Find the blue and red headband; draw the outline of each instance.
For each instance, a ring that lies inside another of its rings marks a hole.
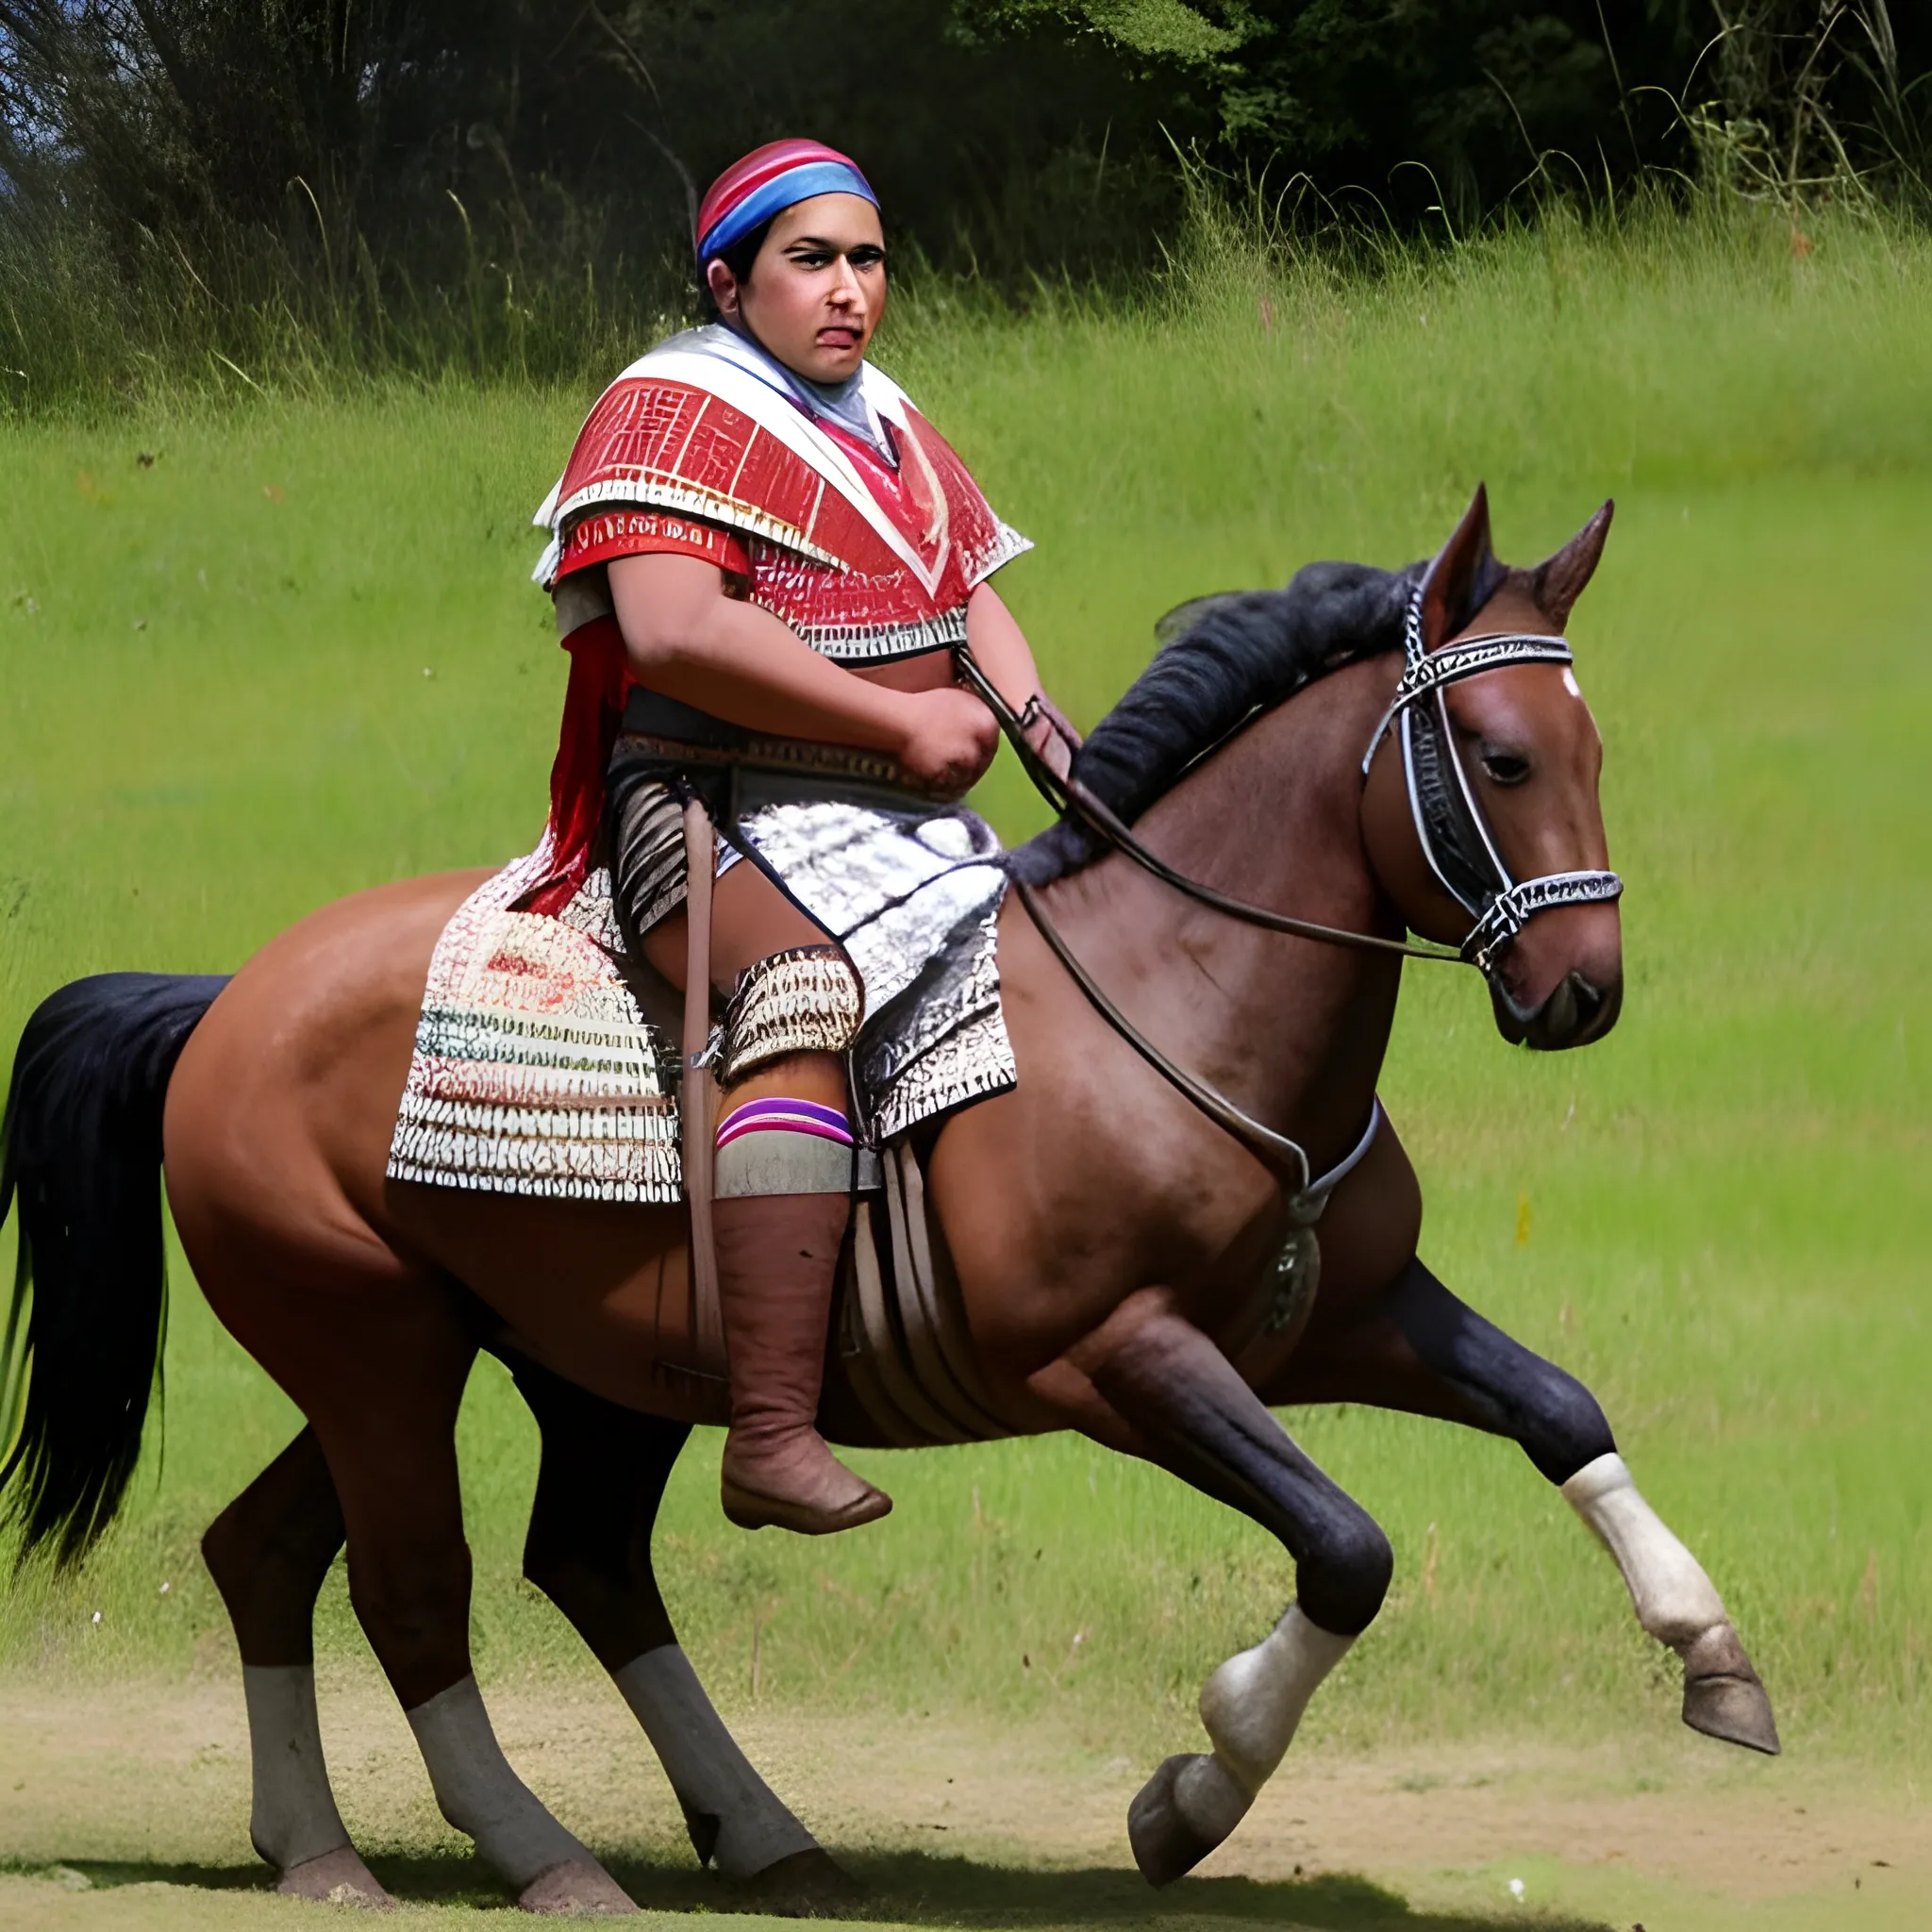
[[[698,211],[695,239],[699,264],[705,266],[747,234],[797,202],[826,193],[852,193],[878,206],[877,196],[853,160],[820,142],[789,138],[755,149],[722,174],[708,190]]]

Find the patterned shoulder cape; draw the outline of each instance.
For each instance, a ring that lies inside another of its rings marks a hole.
[[[552,536],[535,575],[548,588],[564,573],[568,540],[599,513],[640,508],[703,521],[787,554],[851,579],[849,622],[865,623],[869,590],[902,609],[911,591],[928,617],[953,610],[986,576],[1031,545],[997,517],[958,457],[891,380],[868,363],[861,375],[863,398],[892,433],[901,458],[896,472],[808,413],[754,352],[720,325],[675,337],[624,371],[592,408],[559,481],[534,520]]]

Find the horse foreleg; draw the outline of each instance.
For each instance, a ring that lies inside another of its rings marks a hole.
[[[352,1844],[333,1798],[320,1738],[312,1657],[312,1620],[316,1596],[344,1537],[342,1520],[325,1458],[312,1431],[305,1429],[211,1524],[202,1540],[202,1552],[232,1621],[242,1657],[252,1763],[251,1840],[258,1854],[282,1873],[276,1890],[283,1894],[370,1907],[393,1903]]]
[[[1145,1453],[1198,1489],[1249,1516],[1282,1541],[1296,1563],[1296,1598],[1263,1642],[1227,1660],[1206,1681],[1199,1705],[1212,1753],[1170,1757],[1129,1807],[1129,1837],[1139,1867],[1153,1885],[1165,1885],[1189,1871],[1232,1832],[1285,1754],[1310,1697],[1381,1607],[1392,1569],[1391,1548],[1378,1525],[1300,1450],[1208,1338],[1177,1315],[1162,1312],[1144,1321],[1087,1371],[1098,1394],[1145,1445]]]
[[[1637,1491],[1596,1399],[1575,1378],[1528,1350],[1463,1304],[1418,1259],[1412,1259],[1369,1318],[1333,1333],[1311,1332],[1307,1360],[1293,1360],[1271,1398],[1285,1401],[1361,1400],[1460,1421],[1516,1441],[1612,1554],[1644,1631],[1677,1653],[1686,1667],[1682,1714],[1686,1724],[1715,1738],[1774,1755],[1780,1748],[1769,1698],[1734,1631],[1718,1592],[1696,1559]]]
[[[697,1856],[729,1880],[753,1883],[764,1901],[796,1907],[833,1903],[856,1889],[752,1766],[720,1718],[678,1641],[655,1576],[650,1540],[665,1487],[690,1425],[641,1414],[603,1400],[519,1354],[505,1352],[505,1359],[542,1432],[541,1468],[524,1557],[525,1575],[558,1606],[606,1668],[641,1725],[671,1781]]]

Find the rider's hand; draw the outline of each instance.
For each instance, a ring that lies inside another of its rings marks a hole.
[[[964,794],[989,768],[997,748],[999,730],[991,712],[976,695],[952,686],[908,695],[908,725],[897,753],[902,769],[916,787],[951,800]]]

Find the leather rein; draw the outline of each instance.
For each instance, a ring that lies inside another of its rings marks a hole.
[[[1258,928],[1359,951],[1474,966],[1491,982],[1499,957],[1535,913],[1559,906],[1607,902],[1621,896],[1623,882],[1613,872],[1579,871],[1515,880],[1503,860],[1462,764],[1443,694],[1451,684],[1517,664],[1574,662],[1570,645],[1559,634],[1499,633],[1469,638],[1428,654],[1422,638],[1423,584],[1411,595],[1405,623],[1405,669],[1361,759],[1363,784],[1385,735],[1399,727],[1412,819],[1430,872],[1474,921],[1459,948],[1427,946],[1302,920],[1227,895],[1176,870],[1146,847],[1110,808],[1075,776],[1059,777],[1024,736],[1029,721],[1015,713],[963,644],[954,652],[962,678],[989,707],[1037,790],[1061,819],[1075,821],[1098,840],[1196,903]],[[1015,878],[1014,886],[1041,937],[1095,1011],[1184,1097],[1269,1167],[1295,1184],[1290,1208],[1305,1225],[1318,1216],[1330,1190],[1365,1152],[1381,1116],[1378,1101],[1355,1152],[1333,1172],[1314,1180],[1306,1149],[1253,1118],[1166,1056],[1133,1024],[1092,978],[1048,915],[1038,888]]]

